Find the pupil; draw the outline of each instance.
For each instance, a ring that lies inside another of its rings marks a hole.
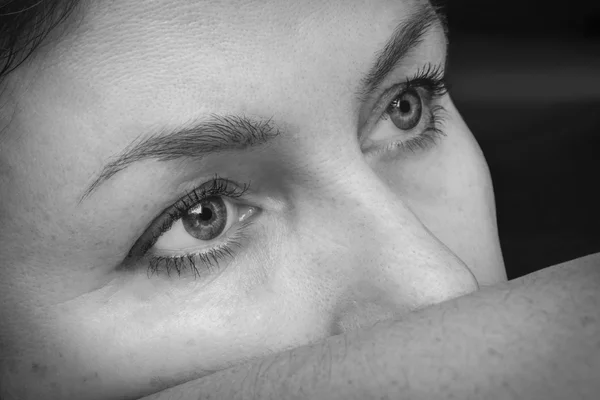
[[[212,210],[210,208],[206,207],[203,206],[201,210],[200,214],[198,214],[199,219],[203,221],[208,221],[212,218],[213,214]]]
[[[410,107],[410,102],[406,100],[401,100],[400,103],[400,110],[402,113],[406,113],[410,112],[411,106]]]

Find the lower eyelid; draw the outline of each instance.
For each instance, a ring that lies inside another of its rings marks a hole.
[[[147,254],[144,258],[148,264],[147,273],[148,277],[165,272],[169,277],[172,272],[177,274],[180,278],[184,274],[193,273],[194,279],[201,278],[202,280],[209,279],[214,279],[223,272],[236,257],[238,257],[240,252],[249,245],[248,241],[251,240],[248,230],[249,226],[255,221],[248,219],[243,222],[235,230],[226,241],[216,246],[212,246],[209,250],[201,252],[191,252],[188,254],[181,254],[172,257]],[[226,258],[230,258],[229,262]],[[211,282],[203,282],[207,284]]]
[[[402,139],[395,135],[389,137],[378,141],[367,138],[361,144],[361,148],[365,157],[372,158],[380,154],[388,152],[395,152],[389,156],[395,157],[395,155],[407,150],[413,151],[418,150],[427,150],[431,147],[435,146],[441,138],[440,136],[447,136],[441,129],[440,125],[445,123],[446,109],[442,105],[436,104],[430,104],[427,111],[428,115],[422,117],[422,122],[412,130],[418,130],[420,134],[405,134],[409,136]]]

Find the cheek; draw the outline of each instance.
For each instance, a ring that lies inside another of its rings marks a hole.
[[[501,253],[497,229],[493,189],[488,167],[479,146],[462,120],[458,117],[459,121],[446,129],[447,136],[432,150],[418,156],[379,168],[380,174],[420,220],[437,238],[467,264],[481,285],[489,285],[507,280]]]
[[[466,135],[461,136],[461,145],[451,157],[446,168],[448,193],[440,212],[434,233],[469,266],[482,286],[490,285],[506,280],[506,274],[501,252],[497,227],[494,194],[491,178],[487,164],[477,143],[465,126]]]

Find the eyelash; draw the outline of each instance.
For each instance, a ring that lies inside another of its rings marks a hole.
[[[230,234],[227,242],[219,245],[207,251],[200,253],[177,256],[150,256],[149,251],[159,238],[190,210],[203,200],[210,197],[226,197],[232,199],[240,198],[250,189],[250,183],[241,186],[231,181],[215,175],[212,179],[201,186],[190,191],[168,209],[162,213],[158,220],[153,223],[154,228],[150,228],[149,238],[142,237],[133,247],[128,256],[131,259],[142,258],[148,262],[147,274],[148,278],[164,269],[169,277],[172,270],[176,271],[179,277],[186,269],[191,269],[195,278],[200,277],[202,273],[196,264],[201,263],[200,268],[213,272],[218,271],[220,261],[226,258],[234,256],[234,248],[240,248],[245,237],[244,233],[252,222],[248,220],[238,224],[238,228],[230,228],[235,231]]]
[[[389,118],[389,108],[394,101],[407,91],[411,89],[421,89],[425,91],[426,97],[424,102],[428,104],[442,97],[448,93],[449,88],[445,78],[444,69],[441,65],[436,65],[428,64],[422,69],[418,70],[414,76],[406,79],[404,83],[395,86],[385,91],[394,93],[392,99],[387,103],[384,111],[378,119],[376,124]],[[398,141],[388,144],[383,151],[394,149],[405,151],[416,152],[420,150],[427,150],[437,143],[437,140],[445,134],[440,126],[443,125],[446,109],[440,105],[428,106],[430,115],[428,125],[422,133],[410,139]]]
[[[238,227],[229,229],[235,232],[230,233],[226,242],[202,253],[173,256],[155,256],[148,254],[158,239],[191,209],[207,198],[213,196],[235,199],[243,197],[249,188],[250,184],[240,186],[234,182],[215,175],[210,181],[189,192],[169,208],[162,213],[158,220],[153,223],[148,238],[143,235],[133,247],[128,256],[129,260],[142,258],[148,262],[147,276],[149,277],[163,270],[170,276],[170,272],[174,270],[180,276],[186,269],[191,269],[195,278],[202,275],[197,263],[201,264],[200,268],[205,269],[212,273],[220,270],[220,262],[227,257],[233,258],[235,248],[241,248],[248,227],[252,224],[252,220],[241,222]],[[387,92],[396,91],[392,101],[409,89],[421,89],[425,91],[427,103],[444,96],[448,91],[442,67],[429,64],[405,82],[389,89]],[[424,150],[434,145],[440,136],[445,135],[439,126],[443,121],[442,113],[446,110],[441,106],[437,105],[430,108],[430,117],[429,126],[419,135],[411,139],[393,143],[389,146],[403,150],[415,151],[419,149]],[[388,109],[392,102],[389,102],[376,123],[389,118]]]

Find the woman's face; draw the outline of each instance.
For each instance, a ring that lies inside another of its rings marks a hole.
[[[106,399],[140,396],[252,358],[298,346],[399,315],[506,279],[497,234],[493,193],[488,169],[478,146],[440,82],[447,56],[444,29],[425,3],[414,1],[210,1],[161,0],[95,2],[83,9],[83,19],[13,74],[4,98],[1,161],[0,252],[3,258],[0,279],[3,390],[19,398]]]

